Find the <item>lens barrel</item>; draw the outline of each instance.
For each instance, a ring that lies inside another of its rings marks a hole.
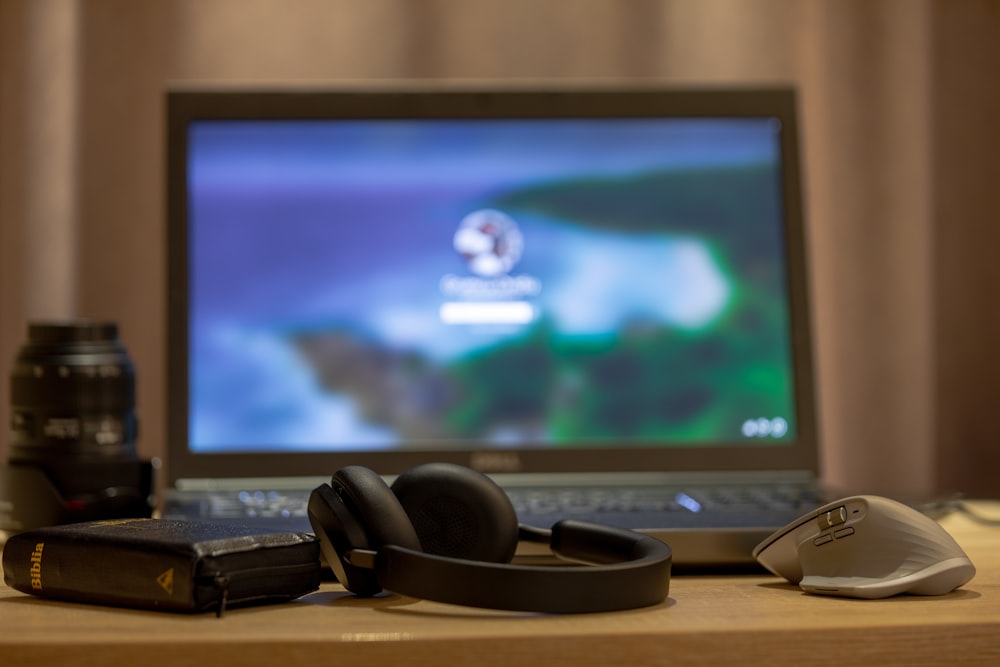
[[[114,323],[84,321],[61,323],[31,323],[28,329],[28,339],[16,357],[11,376],[11,403],[12,419],[10,461],[44,464],[55,458],[96,459],[119,458],[136,458],[137,421],[135,409],[135,370],[127,352],[118,339],[118,329]]]

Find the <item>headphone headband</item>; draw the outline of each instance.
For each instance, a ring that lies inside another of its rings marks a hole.
[[[430,554],[390,544],[377,551],[374,560],[375,573],[384,588],[404,595],[447,603],[486,608],[553,613],[610,611],[656,605],[668,595],[672,554],[668,546],[654,538],[634,532],[573,520],[565,520],[553,525],[551,544],[554,553],[566,559],[601,563],[597,565],[538,566],[474,561]]]

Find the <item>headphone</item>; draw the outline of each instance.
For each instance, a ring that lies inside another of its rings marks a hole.
[[[514,508],[505,492],[490,478],[474,470],[450,463],[426,463],[404,472],[389,486],[374,470],[352,465],[335,471],[330,482],[313,489],[308,504],[308,516],[325,558],[342,585],[357,596],[370,597],[386,590],[411,597],[461,605],[509,610],[557,613],[612,611],[655,605],[668,595],[672,554],[670,547],[657,539],[633,531],[575,520],[562,520],[548,530],[519,526]],[[577,564],[550,566],[511,563],[519,540],[548,542],[553,554]]]

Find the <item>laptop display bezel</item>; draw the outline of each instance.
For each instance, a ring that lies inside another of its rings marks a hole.
[[[774,470],[818,472],[818,437],[801,178],[795,90],[787,87],[721,89],[638,86],[513,86],[502,88],[411,85],[315,89],[237,89],[221,87],[173,88],[166,95],[167,286],[166,407],[167,476],[170,484],[179,479],[327,475],[343,465],[363,465],[391,475],[428,460],[449,461],[493,472],[543,473],[661,471],[677,472]],[[795,392],[797,438],[792,442],[760,444],[744,441],[696,447],[465,450],[443,449],[351,452],[193,453],[188,446],[188,159],[187,132],[191,122],[218,119],[528,118],[564,118],[666,117],[719,118],[769,117],[781,121],[782,202]]]

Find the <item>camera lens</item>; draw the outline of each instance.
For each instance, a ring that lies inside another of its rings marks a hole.
[[[17,532],[38,527],[86,521],[150,516],[155,505],[153,460],[139,460],[136,448],[137,427],[134,367],[123,345],[119,342],[117,325],[107,322],[80,320],[64,322],[28,323],[28,339],[16,355],[10,378],[12,419],[8,462],[0,466],[0,530]]]
[[[137,419],[135,409],[135,374],[133,365],[123,345],[119,342],[117,325],[108,322],[75,321],[62,323],[29,323],[28,338],[16,357],[11,377],[11,404],[12,418],[10,462],[31,463],[47,467],[51,464],[66,464],[67,460],[88,461],[136,458]]]

